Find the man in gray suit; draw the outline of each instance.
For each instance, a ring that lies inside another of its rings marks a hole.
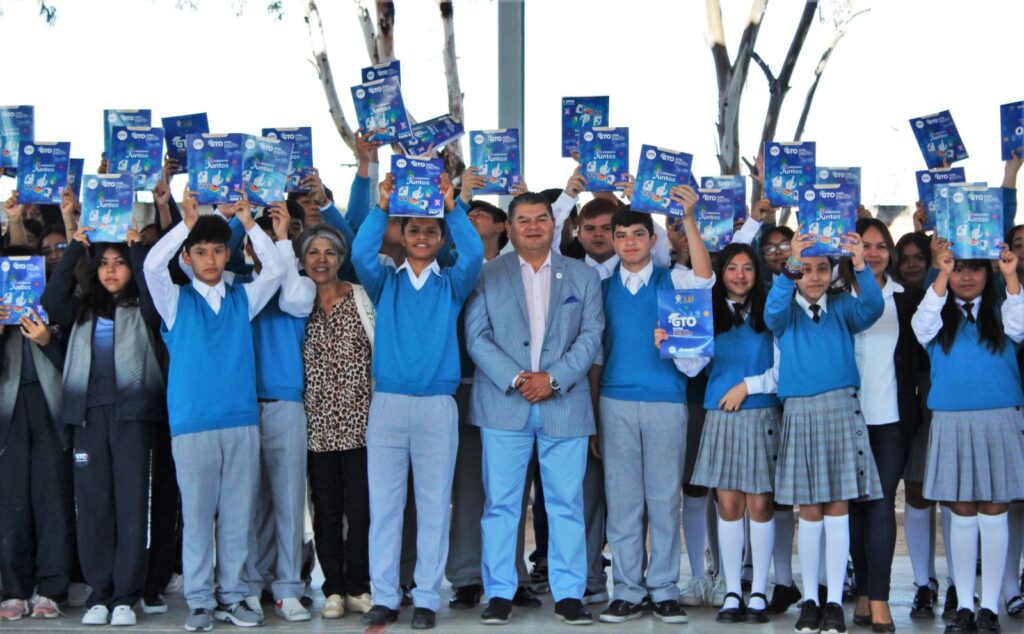
[[[509,206],[509,236],[516,250],[487,263],[466,308],[465,327],[468,352],[476,365],[471,405],[471,422],[481,429],[486,500],[482,522],[484,591],[491,600],[480,618],[485,624],[507,624],[517,584],[515,561],[516,531],[527,467],[536,441],[549,521],[549,576],[557,617],[570,624],[590,624],[593,619],[582,603],[587,577],[582,492],[589,436],[596,433],[587,374],[601,347],[604,319],[599,275],[581,262],[551,252],[554,224],[550,203],[539,194],[527,193],[517,196]]]

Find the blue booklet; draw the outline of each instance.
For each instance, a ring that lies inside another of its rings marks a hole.
[[[816,238],[816,243],[802,252],[804,256],[842,257],[849,253],[839,246],[848,233],[855,231],[857,216],[856,187],[846,184],[834,184],[828,185],[814,184],[801,193],[798,211],[798,222],[801,233],[810,235]]]
[[[951,241],[955,235],[951,226],[949,210],[953,193],[967,187],[987,188],[987,182],[946,182],[933,185],[933,199],[935,211],[935,219],[934,226],[936,235]]]
[[[178,162],[179,166],[176,173],[187,173],[187,147],[186,143],[188,134],[200,134],[209,132],[207,113],[194,114],[170,117],[165,117],[161,120],[165,135],[167,153]]]
[[[134,109],[130,110],[118,109],[106,109],[104,112],[104,149],[103,158],[110,158],[110,146],[114,127],[123,126],[147,127],[152,125],[150,109]]]
[[[411,130],[411,136],[403,141],[402,145],[408,156],[419,156],[424,154],[432,147],[436,150],[461,137],[464,133],[463,124],[447,114],[445,114],[424,122],[412,125]]]
[[[719,252],[727,245],[732,242],[735,213],[734,209],[735,201],[732,190],[710,189],[699,189],[698,194],[699,198],[695,211],[695,219],[702,238],[709,252]]]
[[[36,204],[60,204],[62,191],[67,187],[70,156],[70,143],[66,142],[51,143],[22,141],[19,149],[17,168],[17,180],[18,202],[23,205]]]
[[[659,327],[667,333],[668,339],[660,344],[660,355],[662,359],[713,357],[714,351],[714,326],[712,312],[712,293],[710,289],[677,290],[665,289],[658,291],[658,313]]]
[[[507,194],[512,186],[522,183],[519,130],[514,128],[507,129],[470,131],[470,165],[479,169],[481,175],[485,177],[486,183],[482,189],[476,190],[473,194]]]
[[[629,173],[629,129],[625,127],[594,127],[584,129],[580,135],[579,146],[579,162],[583,169],[583,175],[589,180],[585,191],[596,192],[621,190],[624,186],[615,186],[619,183],[624,183]]]
[[[594,97],[562,97],[562,157],[569,157],[578,150],[580,133],[584,128],[608,126],[609,120],[609,96],[598,96]]]
[[[293,145],[291,141],[286,141],[276,138],[245,135],[242,169],[242,182],[252,205],[268,206],[285,198],[285,188],[289,178],[289,167],[293,153]]]
[[[927,166],[931,168],[939,168],[943,166],[943,161],[950,163],[968,158],[968,154],[951,115],[949,111],[945,110],[931,115],[910,119],[910,124]]]
[[[386,78],[351,87],[351,91],[360,128],[372,133],[371,139],[385,144],[389,144],[401,141],[411,134],[409,124],[398,78],[394,75]]]
[[[734,218],[737,220],[746,220],[746,177],[739,175],[722,175],[720,176],[709,176],[705,177],[701,180],[704,189],[718,189],[728,191],[733,201]],[[694,189],[698,189],[697,185],[693,185]]]
[[[67,185],[72,191],[77,200],[81,200],[82,180],[84,169],[84,159],[74,158],[70,158],[69,163]]]
[[[400,80],[400,61],[396,59],[390,61],[367,67],[361,69],[362,82],[367,83],[393,76]]]
[[[0,170],[10,173],[16,173],[20,145],[22,141],[34,141],[34,106],[26,105],[0,107]]]
[[[306,192],[300,185],[303,179],[311,173],[313,169],[312,140],[311,126],[290,128],[263,128],[261,132],[262,136],[281,140],[292,143],[291,158],[285,192]]]
[[[151,127],[130,127],[114,126],[109,152],[109,173],[128,173],[134,178],[135,191],[151,191],[162,178],[162,162],[164,135],[164,129]]]
[[[391,172],[395,177],[394,189],[389,197],[388,203],[389,207],[388,214],[393,217],[407,216],[416,217],[444,218],[444,202],[440,187],[441,176],[444,171],[444,162],[439,159],[427,159],[392,155]]]
[[[816,181],[816,148],[814,142],[789,143],[777,142],[766,142],[764,152],[764,163],[765,173],[764,177],[765,193],[773,207],[790,207],[799,205],[801,191],[814,185]]]
[[[854,186],[857,192],[856,199],[858,207],[861,203],[861,167],[819,167],[816,168],[817,174],[816,184],[845,184]]]
[[[242,187],[243,135],[238,133],[224,134],[205,133],[196,135],[187,135],[187,141],[189,188],[196,192],[199,204],[221,204],[237,202],[241,197],[240,191],[235,191]]]
[[[632,210],[659,213],[675,216],[683,216],[683,207],[670,199],[670,191],[674,186],[690,184],[693,177],[691,173],[692,155],[682,152],[647,145],[643,145],[640,152],[633,197],[630,204]]]
[[[926,217],[922,227],[926,231],[935,230],[937,202],[935,198],[935,188],[939,185],[958,182],[966,182],[965,173],[963,167],[951,167],[928,170],[915,171],[919,199],[925,208]]]
[[[134,179],[129,173],[115,174],[87,175],[83,178],[84,196],[82,202],[81,223],[93,229],[87,234],[91,243],[106,242],[124,242],[131,224],[134,204]]]
[[[953,189],[949,198],[948,216],[949,227],[955,229],[950,249],[956,259],[981,259],[994,260],[1000,257],[1003,245],[1003,204],[1002,189],[971,185]]]
[[[1000,105],[1002,161],[1012,160],[1012,152],[1016,152],[1019,157],[1024,157],[1024,101]]]
[[[4,321],[0,321],[0,325],[15,326],[19,324],[21,316],[30,316],[29,308],[33,308],[44,322],[48,322],[48,317],[40,302],[45,288],[45,259],[41,256],[9,256],[0,258],[0,303],[11,308],[10,317]]]

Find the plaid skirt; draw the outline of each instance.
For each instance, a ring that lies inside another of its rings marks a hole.
[[[924,480],[924,498],[931,500],[950,502],[984,502],[1005,503],[1024,499],[1024,412],[1020,406],[1000,409],[950,412],[934,411],[928,442],[927,464]]]
[[[856,389],[843,388],[808,397],[790,397],[785,401],[775,482],[775,501],[781,504],[822,504],[836,501],[881,499],[882,491]]]
[[[690,483],[695,485],[718,489],[739,491],[752,494],[772,493],[778,454],[779,429],[781,417],[778,407],[761,408],[743,409],[736,412],[717,410],[707,412],[695,467]]]

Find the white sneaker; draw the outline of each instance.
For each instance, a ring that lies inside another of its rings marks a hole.
[[[706,599],[709,592],[709,585],[706,579],[699,577],[691,577],[687,583],[682,588],[679,599],[680,603],[687,607],[699,607],[705,605]]]
[[[91,587],[84,583],[77,582],[69,583],[68,590],[67,606],[72,607],[84,607],[92,591]]]
[[[245,605],[251,610],[258,614],[261,620],[265,618],[263,608],[261,602],[260,597],[256,595],[248,596],[244,599]]]
[[[184,584],[184,579],[182,575],[176,573],[172,575],[170,580],[164,589],[164,594],[174,594],[182,592]]]
[[[713,585],[710,590],[710,595],[707,599],[710,604],[714,607],[723,607],[725,602],[725,596],[727,592],[724,576],[720,575],[715,577]]]
[[[276,615],[290,622],[307,621],[311,619],[311,613],[301,603],[299,599],[293,597],[289,597],[276,601],[274,611]]]
[[[110,621],[110,626],[134,626],[137,622],[137,618],[135,613],[131,606],[125,605],[119,605],[114,608]]]
[[[323,619],[336,619],[344,616],[346,601],[338,594],[333,594],[327,597],[322,608],[321,615]]]
[[[81,620],[81,624],[86,625],[107,625],[109,618],[109,611],[107,607],[103,605],[95,605],[86,612]]]
[[[347,611],[364,614],[369,612],[373,605],[372,597],[370,593],[365,593],[358,595],[347,595],[344,600],[344,606]]]

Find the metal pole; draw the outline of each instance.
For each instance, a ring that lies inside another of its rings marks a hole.
[[[498,0],[498,127],[503,128],[519,128],[520,134],[522,168],[525,172],[525,131],[524,126],[525,112],[524,89],[525,66],[524,59],[525,44],[524,35],[524,0]],[[501,206],[506,208],[510,200],[510,196],[502,196],[499,202]]]

